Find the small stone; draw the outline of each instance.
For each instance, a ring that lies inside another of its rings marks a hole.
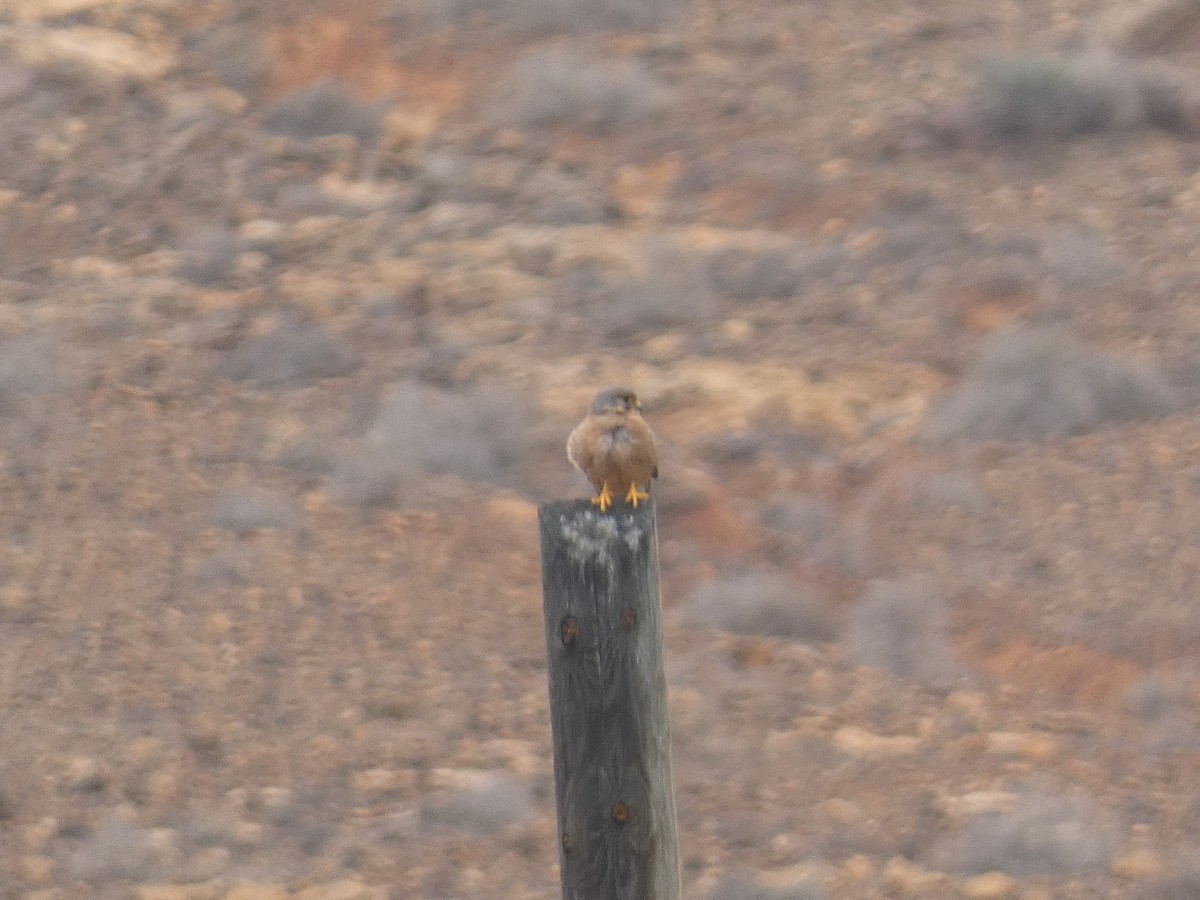
[[[863,854],[856,854],[846,860],[841,866],[841,878],[849,884],[863,884],[874,876],[875,866],[871,858]]]
[[[894,756],[905,756],[914,754],[918,747],[919,741],[917,737],[904,735],[889,737],[877,735],[856,726],[844,726],[835,732],[832,739],[835,746],[842,751],[854,756],[867,757]]]
[[[26,881],[35,884],[47,882],[53,873],[54,863],[52,859],[41,855],[30,854],[20,857],[19,867],[22,875]]]
[[[885,866],[882,875],[884,883],[890,892],[905,897],[916,897],[928,895],[938,890],[947,881],[947,874],[940,872],[926,870],[903,857],[897,856],[890,859]]]
[[[744,343],[748,341],[753,337],[754,329],[750,323],[742,319],[730,319],[721,323],[720,329],[722,334],[726,339],[738,343]]]
[[[205,848],[191,856],[188,863],[187,872],[189,878],[195,881],[200,881],[216,878],[229,871],[232,854],[228,847],[218,846],[214,846]],[[235,898],[235,900],[257,900],[257,898],[250,898]],[[272,896],[264,900],[276,900]]]
[[[275,811],[286,809],[292,805],[294,793],[290,788],[279,786],[265,786],[260,791],[260,799],[265,809]]]
[[[232,887],[224,896],[224,900],[287,900],[287,890],[284,885],[271,883],[239,882]]]
[[[126,747],[126,759],[130,762],[135,764],[144,763],[157,757],[162,752],[162,742],[159,738],[143,737],[133,741]]]
[[[47,28],[32,26],[21,31],[16,41],[10,42],[10,47],[24,62],[37,66],[44,66],[60,60],[67,60],[107,75],[141,81],[156,81],[175,67],[175,57],[164,43],[156,45],[124,32],[111,29],[80,25],[80,26]]]
[[[185,884],[146,884],[137,886],[133,889],[136,900],[216,900],[220,893],[220,888],[212,882]]]
[[[207,618],[204,628],[206,636],[210,638],[220,638],[226,636],[232,628],[232,621],[226,613],[219,611],[213,613]]]
[[[935,804],[938,811],[951,818],[960,819],[970,819],[981,815],[1012,811],[1016,809],[1018,799],[1014,793],[1003,791],[974,791],[961,795],[939,797]]]
[[[105,767],[97,760],[87,757],[75,757],[69,764],[65,775],[67,787],[74,791],[92,793],[104,790],[109,783],[110,777]]]
[[[486,511],[489,517],[512,526],[530,526],[537,523],[537,507],[533,504],[518,497],[505,495],[493,498],[487,502]]]
[[[239,227],[238,232],[239,237],[252,247],[259,248],[269,247],[281,240],[284,234],[284,226],[281,222],[270,219],[256,219],[244,223]]]
[[[1037,762],[1049,762],[1059,757],[1059,742],[1054,735],[1040,732],[1035,732],[1024,735],[1020,747],[1020,755],[1025,759]]]
[[[56,833],[59,827],[59,821],[53,817],[44,817],[37,822],[26,827],[23,832],[25,846],[32,851],[37,851],[45,848],[49,841]]]
[[[30,594],[29,589],[22,585],[11,584],[0,588],[0,611],[15,612],[25,609],[29,605]]]
[[[625,216],[631,219],[654,219],[661,215],[665,208],[666,197],[682,172],[684,159],[677,153],[670,153],[645,166],[625,165],[617,171],[612,184],[612,196],[617,206]]]
[[[386,796],[397,793],[402,786],[401,782],[395,770],[384,768],[374,768],[353,774],[351,781],[354,790],[362,794],[374,797]]]
[[[345,879],[337,881],[302,889],[297,896],[295,900],[375,900],[378,892],[373,888],[354,879]]]
[[[684,351],[684,340],[682,335],[675,333],[657,335],[646,340],[643,345],[644,354],[649,358],[658,361],[665,361],[676,358]]]
[[[232,835],[233,840],[238,847],[243,849],[257,847],[262,845],[264,836],[264,826],[259,823],[241,820],[233,824]]]
[[[981,692],[960,690],[952,693],[947,697],[946,704],[947,708],[962,715],[977,727],[984,725],[988,719],[987,698]]]
[[[971,878],[964,882],[962,887],[963,895],[971,900],[1003,900],[1013,895],[1016,886],[1014,880],[1004,872],[993,871]]]
[[[829,869],[824,863],[803,862],[760,873],[757,880],[762,887],[770,891],[772,895],[789,896],[810,896],[815,892],[824,897],[821,888],[827,880]]]
[[[171,802],[179,798],[180,792],[180,782],[177,773],[172,769],[165,768],[153,773],[146,782],[147,791],[151,799],[158,803]]]
[[[1111,864],[1111,873],[1119,877],[1129,879],[1147,878],[1161,875],[1164,869],[1164,864],[1160,854],[1148,849],[1137,849],[1114,859]]]
[[[818,809],[832,822],[839,825],[849,825],[863,821],[866,815],[859,805],[847,799],[838,797],[824,801],[818,805]]]

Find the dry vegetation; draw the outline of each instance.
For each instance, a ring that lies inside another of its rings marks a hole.
[[[563,456],[563,439],[598,385],[635,386],[665,447],[657,496],[676,783],[686,896],[719,900],[856,900],[880,897],[1191,899],[1200,889],[1193,840],[1200,823],[1200,619],[1199,262],[1200,11],[1188,1],[1109,9],[1101,0],[895,6],[704,0],[362,0],[288,3],[13,0],[0,18],[0,804],[0,895],[28,900],[341,900],[557,897],[558,887],[536,536],[536,503],[586,490]]]

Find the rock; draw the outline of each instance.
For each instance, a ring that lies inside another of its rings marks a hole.
[[[386,895],[386,891],[374,888],[353,879],[344,879],[324,884],[311,886],[300,891],[296,896],[296,900],[376,900]]]
[[[937,810],[948,817],[958,819],[970,819],[981,815],[1000,812],[1013,812],[1017,807],[1017,797],[1014,793],[1003,791],[975,791],[960,795],[939,797],[935,803]]]
[[[44,817],[37,822],[25,827],[23,834],[24,841],[26,848],[32,852],[36,852],[45,848],[50,840],[55,834],[59,827],[59,819],[52,817]]]
[[[657,219],[667,207],[667,196],[683,171],[683,160],[680,154],[672,152],[645,166],[624,165],[616,173],[611,188],[612,197],[616,206],[627,219]]]
[[[355,791],[373,798],[378,798],[396,794],[405,786],[403,780],[395,770],[381,767],[357,772],[352,777],[351,782]]]
[[[272,219],[255,219],[243,223],[237,230],[238,237],[249,246],[259,249],[270,248],[277,244],[284,236],[285,226],[279,221]]]
[[[985,740],[985,747],[989,753],[1002,756],[1015,756],[1036,761],[1050,761],[1058,755],[1058,743],[1052,734],[1033,732],[997,732],[989,732]]]
[[[839,825],[850,825],[864,821],[865,813],[859,805],[847,799],[838,797],[821,802],[817,808],[829,821]]]
[[[145,884],[134,887],[134,895],[137,900],[215,900],[221,895],[221,887],[215,882],[203,882],[201,883],[175,884]]]
[[[29,854],[20,857],[19,864],[20,873],[25,880],[35,885],[49,881],[54,869],[54,861],[46,856],[34,854]]]
[[[898,736],[888,737],[877,735],[855,726],[845,726],[834,732],[832,740],[834,746],[850,755],[862,757],[905,756],[915,754],[919,744],[919,739],[913,736]]]
[[[28,606],[31,594],[26,586],[17,584],[9,584],[0,589],[0,612],[19,612]]]
[[[840,876],[842,881],[849,884],[858,885],[864,884],[875,875],[875,865],[871,858],[864,854],[856,854],[849,858],[842,864]]]
[[[12,27],[0,27],[0,46],[6,48],[28,65],[43,66],[61,62],[69,62],[86,66],[99,74],[142,81],[153,81],[161,78],[176,66],[175,54],[164,44],[155,44],[122,31],[89,26],[50,28],[40,26]]]
[[[105,766],[98,760],[87,757],[75,757],[68,765],[65,777],[67,787],[71,790],[79,792],[92,793],[104,790],[110,782],[110,776]]]
[[[883,881],[889,892],[904,897],[919,897],[937,893],[949,878],[944,872],[928,871],[903,857],[897,856],[889,860],[885,866],[882,875]]]
[[[113,4],[111,0],[9,0],[4,7],[5,14],[18,21],[30,21],[59,19],[104,7],[119,5]]]
[[[288,894],[286,887],[282,884],[246,882],[239,882],[229,889],[224,896],[224,900],[287,900]]]
[[[963,895],[971,900],[1003,900],[1013,895],[1016,887],[1015,881],[1009,876],[1003,872],[993,871],[971,878],[964,882],[962,887]]]
[[[1129,879],[1147,878],[1161,875],[1164,869],[1164,863],[1162,857],[1153,850],[1145,849],[1138,849],[1117,857],[1111,862],[1110,871],[1118,877]]]
[[[749,342],[754,337],[754,326],[746,320],[734,318],[723,321],[720,326],[721,335],[733,343],[742,344]]]

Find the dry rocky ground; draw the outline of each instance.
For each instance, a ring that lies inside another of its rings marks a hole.
[[[1192,898],[1200,896],[1200,672],[1200,422],[1200,148],[1200,7],[1195,3],[789,3],[766,0],[427,0],[241,3],[236,0],[5,0],[0,18],[0,897],[172,900],[558,897],[535,504],[585,491],[561,444],[596,387],[618,381],[638,389],[665,448],[657,499],[682,867],[687,898]]]

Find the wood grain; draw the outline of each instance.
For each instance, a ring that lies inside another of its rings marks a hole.
[[[543,590],[563,899],[570,900],[677,900],[681,897],[660,613],[656,527],[652,500],[633,508],[621,503],[602,513],[588,500],[547,503],[540,508]]]

